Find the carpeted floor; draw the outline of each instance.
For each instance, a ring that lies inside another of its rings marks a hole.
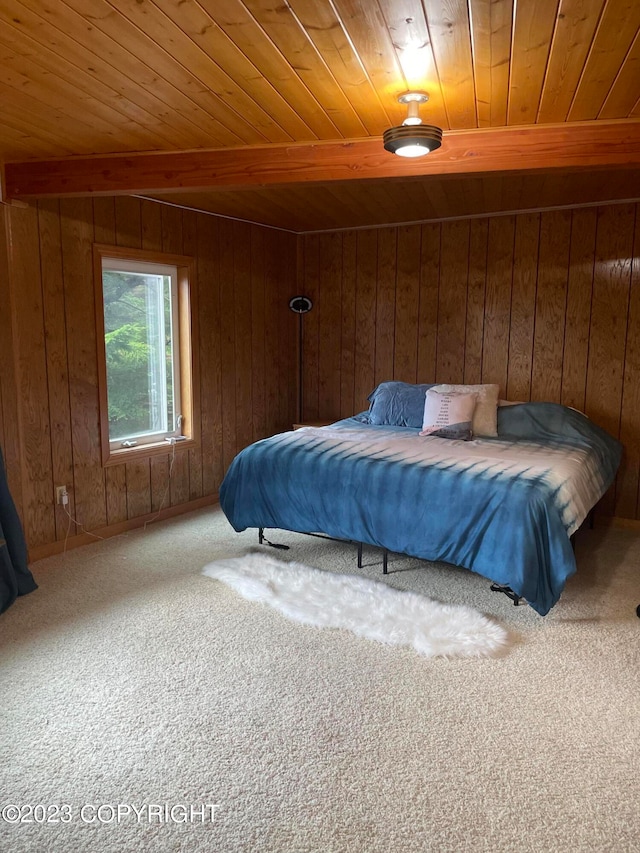
[[[427,659],[407,648],[387,647],[342,630],[320,629],[293,623],[271,608],[246,601],[229,588],[200,574],[204,564],[255,548],[256,532],[235,535],[218,509],[212,508],[33,564],[40,590],[16,602],[0,619],[0,849],[16,853],[100,853],[104,851],[218,853],[330,853],[404,853],[633,851],[640,837],[638,762],[640,742],[640,622],[634,611],[640,600],[640,536],[628,531],[584,531],[578,535],[578,572],[551,613],[545,618],[490,591],[488,582],[464,570],[393,556],[387,583],[445,602],[472,606],[508,629],[513,646],[498,659]],[[267,550],[275,556],[339,572],[357,573],[354,547],[273,531],[270,538],[293,546],[289,552]],[[364,576],[381,578],[380,559],[373,550],[365,550]]]

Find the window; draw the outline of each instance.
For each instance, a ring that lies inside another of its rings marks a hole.
[[[103,463],[109,464],[156,452],[167,452],[167,442],[193,443],[195,439],[193,410],[194,370],[192,322],[192,295],[190,291],[190,258],[104,246],[95,246],[96,308]]]

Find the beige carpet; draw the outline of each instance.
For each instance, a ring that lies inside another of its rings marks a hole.
[[[640,537],[627,531],[583,531],[578,538],[579,569],[559,603],[545,619],[489,590],[488,582],[466,571],[397,557],[391,559],[388,583],[446,602],[471,605],[509,629],[514,645],[499,659],[426,659],[409,650],[383,646],[342,631],[304,627],[200,574],[205,563],[255,547],[256,533],[235,534],[214,508],[33,564],[40,590],[20,600],[0,618],[0,811],[0,849],[13,852],[204,851],[212,853],[308,851],[363,853],[491,851],[633,851],[640,840],[638,761],[640,742],[640,621],[634,611],[640,600]],[[290,552],[268,551],[275,556],[337,571],[356,572],[355,548],[274,531],[272,538],[292,545]],[[374,550],[365,550],[365,576],[381,578],[381,564]],[[49,812],[7,809],[13,805],[49,806]],[[16,815],[37,821],[13,824]]]

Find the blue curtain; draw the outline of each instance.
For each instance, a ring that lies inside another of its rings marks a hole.
[[[21,523],[7,484],[3,458],[0,449],[0,613],[7,609],[15,600],[17,596],[26,594],[36,589],[37,585],[28,567],[27,558],[27,550]]]

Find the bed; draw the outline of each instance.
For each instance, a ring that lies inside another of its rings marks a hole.
[[[377,388],[371,396],[371,410],[320,428],[308,427],[263,439],[242,450],[232,463],[220,488],[220,504],[234,530],[274,528],[303,533],[318,533],[432,561],[442,561],[470,569],[527,601],[541,616],[547,614],[559,598],[568,578],[577,570],[571,538],[612,483],[621,459],[621,444],[578,411],[553,403],[525,403],[494,408],[495,435],[475,435],[469,440],[422,433],[420,406],[429,386],[406,386],[416,392],[412,415],[407,414],[410,408],[394,399],[375,409]]]

